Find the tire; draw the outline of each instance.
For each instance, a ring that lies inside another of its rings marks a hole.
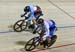
[[[25,20],[18,20],[14,25],[13,27],[14,31],[19,32],[20,32],[26,29],[27,26],[26,25]]]
[[[53,45],[56,41],[57,39],[57,35],[55,35],[51,38],[51,42],[49,46],[49,47]]]
[[[39,45],[39,41],[38,41],[39,37],[35,37],[29,40],[28,42],[26,43],[26,45],[25,45],[24,49],[27,51],[30,51],[36,48]],[[35,41],[35,38],[37,41]],[[27,48],[29,46],[29,48]],[[35,41],[35,42],[34,41]]]
[[[55,35],[51,38],[51,42],[48,44],[47,40],[44,41],[44,48],[47,48],[51,46],[56,42],[57,36]]]

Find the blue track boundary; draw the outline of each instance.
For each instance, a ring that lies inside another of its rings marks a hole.
[[[62,27],[58,27],[58,29],[67,28],[75,28],[75,26],[60,26]],[[0,35],[2,33],[10,33],[15,31],[0,31]]]
[[[57,27],[60,28],[75,28],[75,26],[60,26],[62,27]]]

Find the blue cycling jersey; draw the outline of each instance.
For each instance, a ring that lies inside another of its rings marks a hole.
[[[35,19],[34,14],[35,10],[34,12],[34,6],[32,5],[30,5],[30,17],[26,20],[30,20]]]

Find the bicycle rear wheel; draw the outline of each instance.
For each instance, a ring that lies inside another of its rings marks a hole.
[[[27,25],[26,27],[26,23],[25,20],[20,20],[16,22],[13,27],[14,31],[19,32],[20,32],[26,29]]]
[[[44,48],[47,48],[51,46],[56,42],[57,36],[55,35],[51,38],[51,42],[49,44],[46,39],[44,42]]]
[[[57,39],[57,35],[54,35],[51,39],[51,44],[50,42],[49,47],[53,45],[56,41]]]
[[[39,40],[38,42],[39,37],[33,37],[35,38],[30,39],[26,44],[24,48],[26,51],[30,51],[34,49],[39,45]]]

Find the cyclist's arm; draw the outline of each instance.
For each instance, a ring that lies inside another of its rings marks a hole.
[[[46,34],[42,37],[45,38],[48,36],[49,36],[49,34],[50,32],[48,23],[45,23],[45,33],[43,34]]]
[[[36,32],[40,31],[40,26],[38,24],[37,27],[33,30],[33,34],[38,33]]]
[[[26,12],[22,15],[24,16],[28,13]]]
[[[27,14],[27,13],[28,12],[23,12],[25,13],[20,16],[23,17]]]

